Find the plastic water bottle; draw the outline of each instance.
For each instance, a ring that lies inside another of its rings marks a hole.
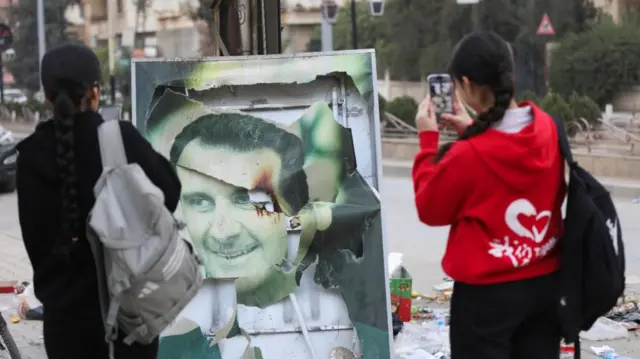
[[[437,331],[439,339],[441,340],[443,345],[444,345],[445,335],[448,334],[444,332],[446,332],[446,319],[444,314],[439,312],[435,312],[434,314],[434,318],[436,322],[437,326]]]
[[[631,358],[619,355],[614,352],[613,353],[609,352],[611,353],[605,353],[603,357],[601,358],[606,359],[631,359]]]
[[[436,312],[435,314],[434,312],[434,318],[436,321],[439,333],[446,325],[446,320],[445,316],[441,313],[440,312]]]

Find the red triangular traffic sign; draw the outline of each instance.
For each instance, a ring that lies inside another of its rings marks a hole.
[[[555,30],[547,13],[545,13],[537,30],[536,34],[539,35],[546,35],[551,36],[556,34]]]

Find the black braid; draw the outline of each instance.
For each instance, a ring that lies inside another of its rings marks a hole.
[[[78,238],[80,225],[79,220],[79,208],[77,188],[77,177],[74,146],[74,118],[82,104],[86,92],[85,88],[77,86],[70,86],[58,87],[55,94],[52,99],[54,104],[54,122],[56,145],[56,156],[58,172],[60,181],[61,207],[61,222],[64,238]]]

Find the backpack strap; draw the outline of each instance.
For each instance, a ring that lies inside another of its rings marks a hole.
[[[121,134],[120,125],[120,121],[113,120],[109,121],[106,121],[98,127],[98,135],[101,157],[103,168],[115,168],[129,164],[128,163]]]
[[[574,167],[577,163],[574,160],[564,126],[564,125],[557,117],[552,117],[556,126],[558,138],[560,152],[570,167]]]

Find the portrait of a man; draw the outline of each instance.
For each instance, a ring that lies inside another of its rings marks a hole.
[[[243,292],[251,290],[261,285],[273,270],[282,266],[287,258],[287,218],[297,213],[309,200],[307,180],[304,170],[304,154],[301,140],[296,136],[273,124],[252,116],[240,113],[218,113],[204,115],[186,126],[175,139],[170,151],[170,161],[175,167],[183,187],[180,203],[183,218],[194,246],[203,259],[207,276],[217,278],[247,278],[239,282],[237,290]]]

